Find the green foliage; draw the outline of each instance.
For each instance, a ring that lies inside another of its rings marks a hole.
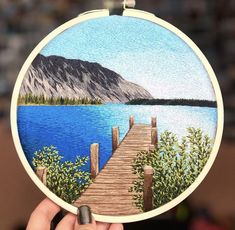
[[[195,180],[203,169],[209,157],[212,150],[212,141],[208,135],[204,135],[201,129],[187,128],[188,135],[182,138],[181,142],[177,139],[176,135],[168,131],[161,134],[159,142],[155,149],[150,151],[143,151],[139,153],[133,163],[133,172],[138,175],[138,179],[133,184],[129,191],[137,193],[133,197],[137,207],[143,210],[143,187],[144,173],[143,169],[145,165],[152,166],[154,170],[153,185],[153,197],[154,209],[170,201],[175,198],[187,189]]]
[[[146,99],[140,98],[138,99],[133,99],[126,103],[128,105],[182,105],[193,106],[208,107],[212,107],[216,108],[217,106],[217,105],[216,101],[203,100],[189,99]]]
[[[77,99],[73,98],[74,99],[67,97],[57,97],[59,98],[50,97],[48,98],[43,95],[37,96],[30,93],[27,94],[23,96],[21,94],[18,99],[18,104],[21,105],[21,104],[26,105],[30,104],[49,105],[84,105],[82,104],[91,105],[97,105],[102,104],[101,100],[99,99],[80,98]]]
[[[87,164],[88,157],[81,157],[77,156],[75,162],[69,161],[62,162],[63,157],[59,153],[53,145],[49,147],[43,147],[43,149],[35,152],[35,155],[32,162],[35,169],[38,167],[46,167],[47,169],[46,185],[51,191],[64,200],[69,203],[73,203],[89,185],[91,182],[90,173],[80,170],[81,167]]]

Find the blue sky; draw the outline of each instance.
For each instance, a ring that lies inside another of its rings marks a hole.
[[[150,92],[156,98],[186,98],[215,100],[214,92],[210,81],[206,71],[192,50],[179,38],[176,35],[162,27],[148,21],[139,19],[119,16],[110,16],[86,21],[66,30],[50,42],[40,53],[46,56],[56,55],[71,59],[79,59],[99,63],[103,66],[112,70],[118,73],[125,79],[140,85]]]

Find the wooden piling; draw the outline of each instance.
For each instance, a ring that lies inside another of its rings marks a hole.
[[[113,127],[112,130],[112,152],[113,152],[118,148],[119,142],[119,127]]]
[[[133,127],[134,123],[134,116],[130,116],[129,121],[129,129],[131,129]]]
[[[153,210],[153,188],[152,190],[153,182],[153,177],[154,171],[152,167],[150,166],[145,166],[144,169],[144,189],[143,193],[144,203],[144,210],[145,212]]]
[[[157,133],[157,129],[155,128],[151,128],[151,144],[155,146],[157,144],[158,140]]]
[[[42,166],[40,166],[36,168],[36,174],[40,180],[41,180],[44,185],[46,185],[47,170],[47,168]]]
[[[149,151],[153,151],[155,148],[155,146],[151,144],[150,146],[149,144]]]
[[[95,179],[99,172],[99,144],[97,143],[93,143],[92,145],[91,143],[90,150],[90,168],[91,178],[94,179]]]
[[[152,117],[151,120],[151,124],[152,128],[156,128],[157,126],[157,121],[156,117]]]

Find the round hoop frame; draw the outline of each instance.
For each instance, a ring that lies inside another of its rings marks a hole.
[[[171,31],[183,40],[195,53],[203,64],[210,78],[215,92],[218,110],[217,114],[218,118],[217,123],[217,129],[214,146],[207,163],[203,170],[193,184],[180,195],[173,200],[162,206],[154,210],[142,214],[125,216],[107,216],[94,214],[94,216],[97,221],[113,223],[122,223],[138,221],[150,218],[162,214],[178,204],[191,194],[202,181],[209,171],[216,157],[220,144],[222,138],[224,118],[223,102],[220,88],[213,70],[206,58],[200,50],[189,37],[172,25],[150,13],[143,11],[131,9],[125,9],[122,16],[131,17],[135,17],[141,19],[150,21],[159,25]],[[36,47],[29,56],[25,62],[18,76],[13,92],[11,104],[11,126],[14,143],[19,157],[26,171],[33,181],[44,194],[61,207],[72,213],[77,214],[77,207],[67,203],[50,191],[38,178],[29,164],[26,158],[20,142],[17,124],[17,101],[22,81],[26,73],[32,62],[43,47],[58,35],[67,29],[86,20],[109,16],[109,10],[96,10],[92,11],[86,12],[60,26],[43,39]]]

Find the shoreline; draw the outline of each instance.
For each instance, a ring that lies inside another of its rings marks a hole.
[[[27,106],[25,107],[30,106],[46,106],[44,107],[51,106],[100,106],[105,104],[85,104],[71,105],[56,105],[42,104],[19,104],[16,106]]]
[[[178,105],[162,104],[149,105],[147,104],[135,104],[117,103],[109,103],[105,104],[96,104],[98,105],[90,104],[72,105],[56,105],[38,104],[18,104],[17,107],[35,107],[39,106],[44,107],[62,107],[71,107],[84,106],[82,107],[89,106],[105,106],[112,105],[117,106],[117,105],[134,106],[172,106],[172,107],[176,106],[187,107],[191,107],[206,108],[217,109],[217,106],[210,106],[188,105]]]
[[[217,102],[215,101],[204,100],[192,99],[135,99],[125,103],[128,105],[153,105],[172,106],[181,106],[200,107],[204,107],[213,108],[217,108]]]

